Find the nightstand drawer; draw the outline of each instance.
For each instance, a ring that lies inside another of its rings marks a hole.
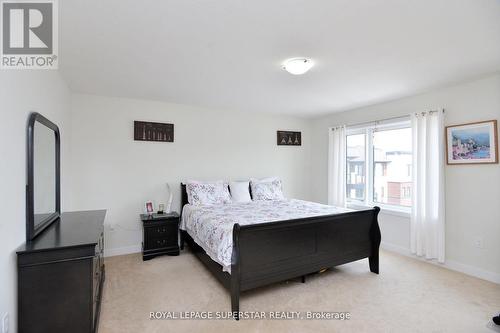
[[[175,235],[176,240],[177,238],[178,226],[178,222],[171,222],[160,225],[152,226],[145,227],[145,237],[148,239],[154,239],[159,238],[163,239],[166,238],[170,238],[170,236]]]
[[[148,239],[147,242],[146,246],[148,250],[154,249],[170,247],[174,247],[178,246],[177,241],[177,239],[168,239],[164,238],[164,239],[157,238],[155,239]]]

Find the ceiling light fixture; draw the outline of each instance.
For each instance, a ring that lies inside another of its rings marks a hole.
[[[285,61],[282,68],[291,74],[296,75],[301,75],[307,72],[314,64],[312,60],[311,59],[303,58],[293,58]]]

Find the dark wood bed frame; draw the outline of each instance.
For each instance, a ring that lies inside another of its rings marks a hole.
[[[324,269],[366,258],[368,258],[370,271],[379,274],[379,248],[381,240],[381,235],[377,219],[380,208],[375,206],[373,209],[337,214],[250,225],[243,225],[235,224],[233,228],[233,245],[231,265],[231,274],[224,272],[221,265],[210,258],[185,230],[181,230],[181,250],[186,242],[192,251],[206,266],[219,281],[231,292],[231,308],[235,320],[239,319],[239,301],[240,293],[244,291],[278,282],[300,277],[304,283],[306,274],[315,273]],[[185,184],[181,184],[181,210],[188,202]]]

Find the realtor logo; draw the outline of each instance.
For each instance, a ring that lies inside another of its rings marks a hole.
[[[57,69],[58,62],[57,59],[58,44],[57,27],[57,5],[56,0],[42,0],[23,1],[1,0],[1,7],[2,31],[1,36],[2,40],[1,65],[1,69]]]

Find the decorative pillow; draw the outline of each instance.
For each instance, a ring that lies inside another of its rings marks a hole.
[[[249,189],[249,182],[247,181],[241,181],[237,182],[231,182],[229,183],[230,191],[232,202],[250,202],[251,200]]]
[[[221,181],[211,182],[207,182],[189,181],[186,185],[186,190],[188,197],[188,202],[193,205],[209,205],[230,203],[231,200],[228,188],[228,184]]]
[[[259,181],[251,180],[251,187],[253,200],[283,200],[284,196],[282,192],[282,185],[281,180],[277,179],[270,181]]]

